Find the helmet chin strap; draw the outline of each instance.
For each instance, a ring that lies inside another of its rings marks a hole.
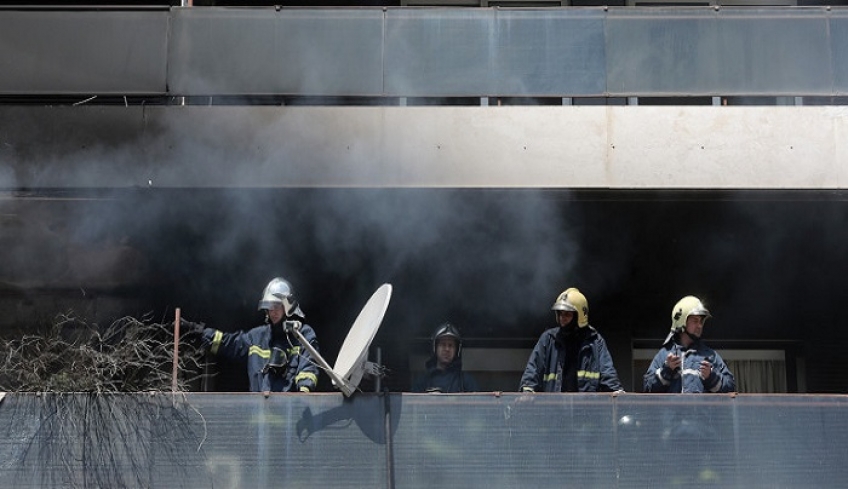
[[[686,334],[691,340],[693,344],[698,343],[701,339],[701,337],[690,333],[684,329],[680,333]]]
[[[282,320],[276,323],[272,323],[268,319],[268,323],[271,330],[271,339],[272,343],[285,343],[285,339],[287,336],[284,326],[283,326],[285,317]]]

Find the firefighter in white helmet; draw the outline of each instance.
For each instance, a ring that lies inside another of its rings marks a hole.
[[[436,392],[447,393],[479,391],[478,384],[470,374],[462,370],[462,361],[461,357],[462,345],[462,339],[459,331],[452,323],[444,323],[436,328],[432,338],[432,355],[425,363],[425,373],[413,383],[412,392]]]
[[[520,385],[520,390],[524,392],[580,392],[621,391],[622,387],[604,339],[598,331],[589,324],[587,298],[576,288],[569,288],[558,295],[551,309],[554,311],[557,326],[546,330],[539,339],[527,363]]]
[[[265,288],[257,308],[265,313],[265,324],[246,331],[227,333],[211,328],[206,328],[201,324],[184,321],[181,325],[202,335],[203,344],[213,354],[221,355],[231,359],[246,359],[250,390],[256,392],[314,392],[318,382],[318,369],[309,352],[292,332],[292,326],[298,322],[300,331],[311,346],[318,350],[318,343],[314,330],[308,325],[303,323],[305,317],[296,298],[291,284],[285,279],[278,277],[271,280]]]
[[[694,296],[686,296],[677,302],[672,309],[672,321],[671,330],[662,347],[656,355],[644,376],[644,392],[670,393],[734,392],[736,388],[734,376],[718,353],[704,344],[701,338],[705,321],[712,316],[700,299]]]

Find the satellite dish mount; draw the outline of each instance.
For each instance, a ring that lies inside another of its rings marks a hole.
[[[340,350],[335,366],[331,368],[321,355],[307,340],[300,331],[302,324],[298,321],[285,321],[284,326],[287,331],[292,332],[320,366],[330,377],[334,386],[342,392],[346,397],[350,397],[357,389],[360,382],[364,375],[379,377],[385,376],[385,368],[367,360],[369,347],[380,326],[391,297],[392,289],[391,284],[382,284],[372,295],[355,320]]]

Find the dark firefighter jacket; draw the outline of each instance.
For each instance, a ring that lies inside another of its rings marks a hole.
[[[547,330],[542,334],[529,358],[520,386],[520,391],[562,392],[566,348],[562,328],[558,326]],[[622,390],[612,359],[602,336],[592,326],[586,325],[586,331],[578,331],[581,336],[578,357],[577,383],[579,392],[615,391]]]
[[[417,379],[412,388],[412,392],[434,392],[434,391],[446,393],[467,392],[474,392],[479,391],[479,386],[470,374],[462,371],[462,367],[461,358],[457,357],[445,370],[438,369],[435,354],[425,363],[426,373]]]
[[[736,388],[734,377],[719,354],[700,341],[693,343],[688,350],[670,339],[659,351],[654,358],[644,377],[643,387],[645,392],[659,393],[671,393],[734,392]],[[667,355],[673,352],[678,355],[682,355],[683,360],[681,370],[673,371],[665,365]],[[699,368],[701,361],[705,359],[711,363],[713,368],[710,377],[704,380],[700,378]]]
[[[203,343],[213,355],[222,355],[231,359],[246,359],[250,388],[254,392],[272,391],[277,392],[302,391],[307,392],[315,390],[318,379],[318,369],[309,352],[299,342],[293,334],[285,334],[279,343],[279,347],[284,350],[288,359],[287,368],[281,369],[265,369],[271,357],[271,326],[262,325],[245,332],[226,333],[210,328],[205,329],[203,335]],[[306,324],[302,324],[300,331],[313,347],[318,350],[317,338],[312,328]]]

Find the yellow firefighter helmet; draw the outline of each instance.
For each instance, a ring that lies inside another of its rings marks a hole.
[[[558,295],[555,302],[550,310],[557,311],[572,311],[577,313],[578,327],[584,327],[588,325],[588,303],[586,297],[576,288],[569,288]]]
[[[687,318],[692,315],[699,315],[707,318],[711,317],[709,310],[703,304],[700,299],[694,296],[686,296],[677,302],[673,308],[671,316],[672,317],[671,334],[685,330]]]

